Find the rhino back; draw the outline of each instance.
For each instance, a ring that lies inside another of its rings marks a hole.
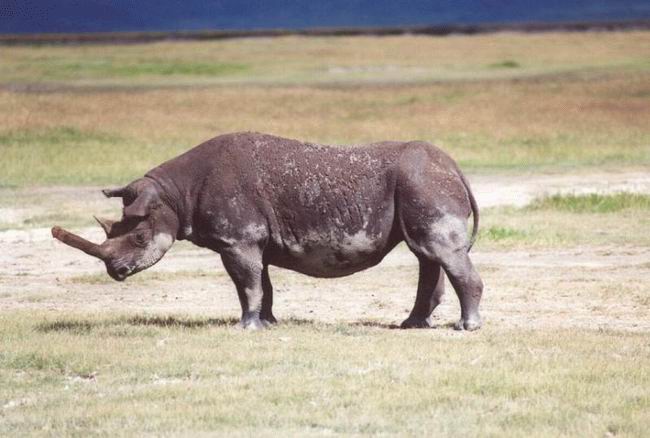
[[[259,210],[263,212],[270,227],[270,240],[275,249],[272,255],[276,263],[314,275],[328,276],[333,273],[340,276],[378,263],[392,247],[395,210],[394,202],[395,170],[402,144],[394,142],[347,148],[304,143],[261,134],[253,134],[231,144],[238,163],[235,168],[244,178],[245,191],[253,196]]]
[[[250,235],[261,236],[260,228],[265,227],[268,240],[266,254],[269,262],[315,276],[333,276],[346,275],[378,263],[400,239],[395,219],[395,186],[398,173],[396,168],[405,144],[397,142],[386,142],[356,147],[325,146],[256,133],[236,133],[217,137],[160,166],[164,171],[186,181],[182,186],[194,186],[185,197],[190,199],[194,232],[193,241],[215,249],[246,238]]]

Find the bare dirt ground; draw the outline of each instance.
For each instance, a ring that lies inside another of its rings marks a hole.
[[[0,310],[29,309],[47,311],[177,313],[236,318],[240,311],[235,291],[216,254],[179,242],[159,264],[147,272],[121,283],[112,282],[105,273],[103,264],[53,240],[48,228],[8,229],[0,233]],[[511,328],[574,328],[603,330],[650,331],[650,247],[588,246],[540,250],[484,250],[479,243],[471,255],[487,284],[481,309],[486,323]],[[362,273],[340,279],[320,280],[279,269],[272,269],[271,276],[275,289],[275,312],[278,319],[295,318],[331,322],[340,321],[391,326],[405,319],[413,303],[417,281],[417,261],[402,244],[379,265]],[[602,192],[623,191],[650,192],[650,176],[645,172],[580,175],[512,176],[482,176],[471,178],[480,206],[524,205],[538,195],[560,192]],[[56,209],[58,205],[98,206],[104,201],[96,189],[47,188],[15,191],[16,200],[44,195],[40,203],[1,207],[0,212],[5,223]],[[446,327],[459,316],[459,306],[452,289],[448,286],[445,302],[434,312],[437,326]],[[96,227],[77,229],[82,235],[96,241],[102,241],[102,231]]]

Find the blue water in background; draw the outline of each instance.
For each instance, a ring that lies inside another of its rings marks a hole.
[[[497,23],[630,20],[650,18],[650,0],[444,0],[436,1],[414,0],[333,0],[329,1],[291,0],[59,0],[0,0],[0,33],[100,32],[119,31],[160,31],[237,29],[246,30],[279,28],[298,29],[319,27],[400,26]]]

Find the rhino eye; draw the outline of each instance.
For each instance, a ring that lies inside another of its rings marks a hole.
[[[138,246],[144,246],[146,242],[144,233],[140,232],[141,233],[137,233],[134,238],[135,242]]]

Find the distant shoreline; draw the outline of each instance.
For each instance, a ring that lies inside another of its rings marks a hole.
[[[424,26],[358,27],[315,28],[303,29],[230,30],[174,31],[148,32],[53,33],[33,34],[0,34],[0,45],[78,44],[122,44],[182,40],[217,40],[239,38],[272,37],[297,35],[298,36],[373,36],[418,35],[442,36],[456,34],[466,35],[502,32],[536,33],[560,31],[568,32],[640,30],[650,30],[650,18],[641,20],[565,22],[544,23],[540,22],[460,25],[456,24]]]

